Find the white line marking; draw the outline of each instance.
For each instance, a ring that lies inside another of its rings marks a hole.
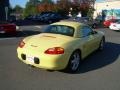
[[[7,40],[14,39],[18,39],[15,37],[11,37],[13,38],[0,38],[0,40]]]
[[[16,26],[16,30],[19,30],[21,28],[18,26]]]
[[[33,26],[37,28],[43,28],[40,26]]]

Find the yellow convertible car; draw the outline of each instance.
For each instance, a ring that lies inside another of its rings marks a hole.
[[[72,21],[63,21],[55,23],[54,23],[50,25],[45,29],[43,33],[40,34],[27,37],[20,42],[18,48],[17,47],[18,58],[23,62],[27,64],[32,66],[49,70],[66,70],[73,73],[77,71],[81,63],[81,59],[82,60],[94,51],[100,49],[98,50],[102,50],[105,42],[105,37],[103,32],[98,31],[94,31],[88,26],[81,23],[76,22]]]

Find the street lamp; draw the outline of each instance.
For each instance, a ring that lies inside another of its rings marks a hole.
[[[69,10],[69,16],[72,17],[72,13],[71,15],[73,9],[72,6]]]
[[[8,20],[8,7],[6,5],[5,9],[5,13],[6,21]]]

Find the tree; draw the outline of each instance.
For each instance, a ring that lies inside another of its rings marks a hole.
[[[81,11],[82,16],[87,16],[92,17],[94,10],[94,4],[96,0],[73,0],[74,7],[77,8],[78,11]]]
[[[37,8],[39,12],[52,11],[54,11],[55,4],[51,1],[53,0],[41,0],[40,4],[38,4]]]
[[[29,0],[29,3],[34,6],[36,6],[42,1],[40,0]]]
[[[70,8],[72,8],[71,3],[71,1],[69,0],[59,0],[58,2],[57,0],[58,12],[60,12],[62,14],[69,14]]]
[[[53,11],[58,12],[62,14],[67,14],[68,16],[69,12],[72,12],[72,14],[78,14],[76,13],[81,12],[82,16],[88,16],[92,17],[92,15],[93,13],[95,0],[57,0],[56,4],[55,2],[54,4],[53,0],[29,0],[29,1],[26,5],[26,7],[24,11],[24,16],[26,16],[39,13],[47,11]]]
[[[39,1],[42,3],[46,3],[53,4],[53,1],[51,0],[43,0]]]
[[[31,15],[37,14],[38,13],[37,8],[33,3],[29,2],[27,2],[26,6],[23,13],[24,17]],[[30,0],[30,1],[31,1],[32,0]]]
[[[13,8],[11,6],[9,10],[10,12],[10,16],[12,17],[13,16],[17,18],[15,19],[21,19],[23,16],[23,8],[21,6],[17,5]]]
[[[13,11],[16,13],[23,13],[23,8],[21,6],[17,5],[13,8]]]

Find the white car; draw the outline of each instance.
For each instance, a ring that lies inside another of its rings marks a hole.
[[[109,27],[112,31],[113,30],[120,31],[120,20],[114,23],[111,23]]]

